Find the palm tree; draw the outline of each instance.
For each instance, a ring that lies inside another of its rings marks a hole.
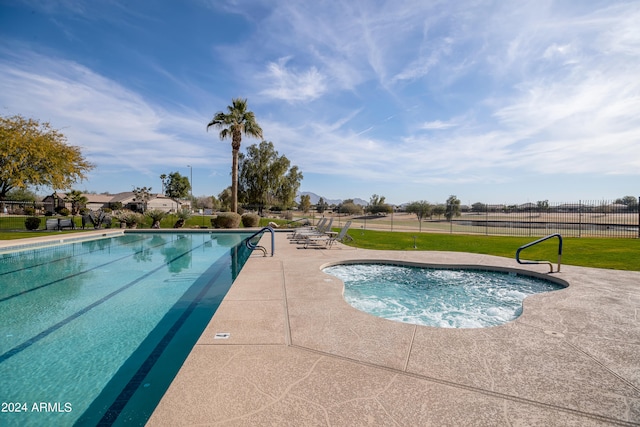
[[[262,138],[262,130],[256,121],[254,113],[247,110],[247,99],[234,98],[231,105],[227,107],[228,112],[217,112],[207,126],[207,131],[211,125],[221,130],[219,135],[221,140],[231,138],[232,142],[232,202],[231,211],[237,213],[238,203],[238,155],[241,144],[242,134],[258,138]]]
[[[78,190],[71,190],[66,194],[65,201],[72,203],[72,215],[76,215],[81,207],[85,206],[88,201],[88,197],[84,196],[82,192]]]

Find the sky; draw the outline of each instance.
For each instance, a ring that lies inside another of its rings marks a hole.
[[[640,1],[603,0],[461,1],[415,0],[312,1],[302,0],[194,0],[168,1],[0,0],[0,115],[32,117],[58,128],[96,167],[73,187],[82,191],[116,193],[144,186],[161,191],[160,175],[177,172],[192,179],[194,196],[217,195],[231,184],[231,143],[219,139],[219,130],[205,128],[216,112],[225,110],[234,98],[245,98],[263,130],[263,137],[304,174],[300,189],[331,199],[369,198],[376,193],[393,205],[422,200],[440,204],[453,194],[465,204],[482,203],[570,202],[640,195]],[[261,141],[246,136],[242,141],[243,149]]]

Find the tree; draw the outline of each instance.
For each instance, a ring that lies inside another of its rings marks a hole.
[[[160,177],[162,184],[162,193],[163,195],[165,191],[164,187],[167,177],[167,175],[165,174],[161,174]]]
[[[191,185],[188,177],[182,175],[178,172],[172,172],[168,174],[170,175],[165,175],[165,179],[163,181],[164,194],[168,197],[175,201],[177,205],[181,205],[179,200],[187,197],[191,189]],[[162,174],[161,177],[162,180]]]
[[[300,198],[300,202],[299,206],[301,210],[305,213],[308,213],[311,206],[310,195],[302,195]]]
[[[344,213],[349,215],[353,215],[362,214],[363,210],[361,206],[356,204],[355,204],[353,199],[347,199],[343,201],[343,203],[339,206],[338,211],[340,213]]]
[[[445,215],[448,221],[451,221],[454,216],[456,217],[460,216],[460,206],[461,202],[455,195],[451,195],[446,202]]]
[[[432,215],[432,205],[423,199],[422,201],[418,201],[412,202],[405,208],[406,212],[416,214],[417,218],[419,222],[419,231],[421,231],[421,226],[423,219]]]
[[[537,201],[536,206],[539,212],[545,212],[549,211],[549,204],[548,200],[543,200],[545,201]]]
[[[480,202],[477,202],[472,205],[472,211],[477,213],[486,212],[487,210],[487,205]]]
[[[439,218],[443,215],[445,214],[446,210],[445,206],[441,204],[433,206],[432,210],[432,214],[437,216]]]
[[[327,202],[325,201],[323,197],[320,197],[316,206],[316,211],[321,214],[324,213],[328,206]]]
[[[262,138],[262,130],[256,121],[254,113],[247,110],[247,99],[234,98],[231,105],[227,107],[228,112],[217,112],[207,126],[207,131],[211,125],[221,130],[219,136],[221,140],[231,138],[232,142],[232,185],[231,189],[232,195],[231,210],[237,213],[238,203],[238,157],[241,144],[242,134],[257,138]]]
[[[219,210],[221,206],[221,203],[219,199],[215,196],[210,196],[209,199],[211,202],[211,209],[215,211]]]
[[[217,199],[213,196],[199,196],[194,198],[194,208],[203,209],[213,209],[215,204],[216,202],[217,204]]]
[[[232,198],[231,192],[231,187],[228,187],[218,194],[218,198],[220,206],[219,209],[224,212],[230,210]]]
[[[284,178],[281,185],[276,192],[276,197],[283,207],[287,209],[295,205],[295,198],[303,178],[303,174],[299,170],[297,166],[292,166]]]
[[[79,147],[68,145],[64,135],[51,127],[49,123],[41,123],[34,119],[27,119],[20,116],[11,117],[0,117],[0,200],[6,200],[7,193],[11,190],[17,188],[25,188],[29,186],[48,186],[55,190],[69,188],[73,183],[86,178],[85,174],[95,167],[83,157]]]
[[[367,207],[367,211],[373,214],[384,213],[390,213],[394,210],[391,206],[385,203],[385,196],[378,196],[377,194],[373,194],[370,199],[370,203]]]
[[[638,209],[638,198],[637,198],[633,196],[625,196],[622,198],[618,199],[614,202],[618,204],[622,204],[626,205],[628,210],[631,211],[637,211]]]
[[[66,193],[65,201],[70,202],[72,206],[71,213],[72,215],[76,215],[80,208],[84,207],[88,201],[87,197],[83,195],[81,191],[77,190],[72,190]]]
[[[38,196],[32,191],[28,189],[24,188],[15,188],[7,193],[7,200],[22,202],[34,202],[38,200]]]
[[[134,201],[143,205],[141,210],[143,214],[146,212],[148,203],[152,196],[151,193],[152,188],[146,186],[141,188],[137,187],[133,190],[134,194]]]
[[[258,145],[254,144],[248,147],[246,155],[239,154],[239,179],[238,190],[243,202],[251,206],[257,207],[260,212],[269,205],[279,204],[286,209],[292,205],[303,177],[296,166],[290,167],[290,162],[284,155],[280,156],[274,147],[273,142],[263,141]]]

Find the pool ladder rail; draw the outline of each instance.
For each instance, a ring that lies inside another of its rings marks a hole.
[[[547,240],[556,237],[559,239],[558,251],[557,270],[556,272],[560,272],[561,264],[563,242],[561,234],[555,233],[524,245],[518,248],[516,252],[516,261],[521,264],[548,264],[550,267],[550,273],[553,273],[553,266],[552,262],[540,260],[532,261],[520,260],[520,253],[522,250]]]
[[[275,239],[274,230],[270,226],[266,226],[256,232],[244,241],[247,248],[252,249],[250,250],[258,249],[262,251],[265,258],[268,252],[266,248],[257,244],[252,242],[252,238],[253,239],[268,230],[271,234],[271,256],[273,256],[275,252]]]

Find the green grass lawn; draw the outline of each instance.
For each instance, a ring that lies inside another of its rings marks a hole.
[[[361,230],[353,230],[348,233],[354,240],[345,244],[363,249],[394,250],[443,251],[464,252],[494,255],[514,258],[518,247],[538,239],[537,238],[525,237],[482,236],[470,235],[413,233]],[[640,271],[640,239],[570,238],[563,238],[562,264],[599,268]],[[556,264],[558,251],[558,239],[554,238],[523,250],[520,254],[520,259],[531,260],[546,260]],[[414,236],[417,249],[414,249]]]

